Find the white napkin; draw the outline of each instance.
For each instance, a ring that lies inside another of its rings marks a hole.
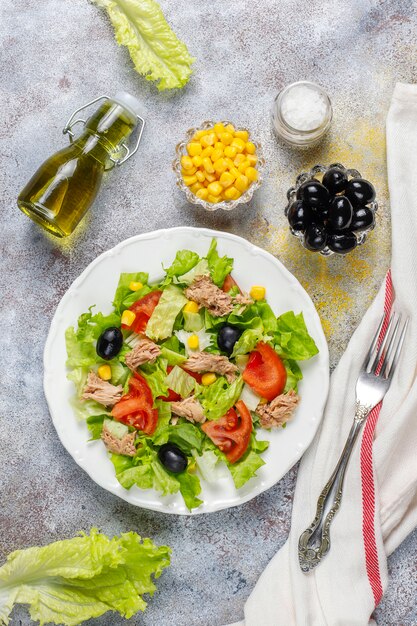
[[[380,601],[388,583],[387,557],[417,524],[417,382],[416,378],[417,348],[417,85],[396,84],[387,121],[387,157],[392,219],[392,258],[391,269],[377,296],[352,338],[332,377],[329,397],[321,427],[301,463],[294,499],[291,530],[287,542],[267,566],[245,606],[245,620],[239,626],[361,626],[373,622],[370,617],[375,607]],[[381,407],[374,409],[361,432],[347,470],[342,505],[331,526],[332,546],[329,553],[318,567],[306,575],[299,569],[297,548],[299,536],[314,518],[317,498],[332,472],[342,449],[353,419],[355,404],[355,385],[359,369],[385,307],[388,312],[391,308],[411,316],[406,341],[394,379]],[[377,228],[372,237],[378,237]]]

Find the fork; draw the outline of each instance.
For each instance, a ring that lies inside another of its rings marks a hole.
[[[380,340],[380,336],[386,317],[384,313],[362,366],[356,384],[356,403],[354,420],[339,460],[330,478],[319,496],[317,504],[316,515],[312,523],[300,536],[298,546],[299,565],[305,574],[315,568],[330,550],[330,525],[341,504],[345,472],[358,435],[369,414],[374,407],[382,401],[391,383],[402,349],[408,324],[408,317],[401,327],[401,315],[393,314],[389,320],[384,336]]]

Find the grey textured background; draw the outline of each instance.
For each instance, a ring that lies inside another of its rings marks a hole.
[[[135,73],[126,50],[116,46],[106,15],[85,0],[15,0],[1,0],[0,150],[1,254],[0,290],[2,362],[0,452],[0,560],[11,550],[64,538],[94,524],[110,535],[131,529],[173,547],[172,567],[164,573],[146,613],[130,621],[145,626],[218,626],[242,618],[244,602],[265,566],[288,535],[296,467],[272,489],[240,508],[196,518],[177,518],[136,509],[97,487],[64,451],[51,424],[42,391],[42,351],[54,309],[73,279],[100,253],[133,234],[176,225],[206,226],[238,233],[276,254],[301,281],[317,304],[329,342],[332,365],[337,362],[351,334],[375,294],[389,263],[389,213],[384,150],[384,121],[395,81],[415,82],[416,4],[410,0],[366,1],[251,0],[161,3],[171,24],[196,58],[194,77],[183,92],[162,94]],[[103,93],[111,94],[123,88],[140,97],[147,109],[147,128],[138,157],[108,176],[93,210],[73,238],[60,242],[44,234],[15,208],[17,193],[42,160],[66,143],[60,131],[73,109]],[[376,184],[380,203],[377,228],[364,246],[345,259],[322,259],[303,251],[289,235],[282,213],[286,191],[298,172],[318,162],[328,163],[337,160],[358,169]],[[229,214],[208,214],[185,203],[170,172],[174,146],[188,128],[210,118],[233,120],[238,125],[248,125],[264,146],[269,172],[252,205]],[[284,84],[304,78],[315,80],[327,88],[336,110],[330,137],[316,150],[299,154],[278,144],[272,134],[269,115],[273,97]],[[417,534],[415,530],[389,559],[390,587],[375,615],[379,626],[409,626],[417,624]],[[12,626],[30,624],[26,613],[21,607],[13,612]],[[113,626],[125,623],[123,619],[109,615],[90,623]]]

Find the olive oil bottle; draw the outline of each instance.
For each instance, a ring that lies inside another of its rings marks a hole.
[[[140,103],[136,98],[125,92],[119,92],[112,99],[105,96],[100,97],[74,112],[63,131],[70,136],[71,144],[53,155],[42,164],[20,193],[17,203],[20,209],[34,221],[51,233],[58,237],[64,237],[71,234],[93,202],[98,192],[105,171],[123,163],[135,153],[138,148],[144,125],[144,120],[139,114],[141,108]],[[103,99],[103,103],[86,121],[79,119],[73,120],[81,110]],[[132,152],[124,142],[141,123],[135,147]],[[76,123],[84,123],[83,133],[75,141],[72,129]]]

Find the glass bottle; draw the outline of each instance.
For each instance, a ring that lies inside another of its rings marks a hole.
[[[74,112],[63,131],[70,136],[70,145],[51,156],[41,165],[20,193],[17,202],[20,209],[35,222],[57,237],[65,237],[72,233],[93,202],[99,190],[104,172],[123,163],[137,151],[144,126],[144,120],[139,114],[141,110],[140,102],[133,96],[125,92],[119,92],[113,97],[101,96]],[[73,120],[79,111],[103,99],[101,106],[86,121],[79,119]],[[130,151],[125,141],[132,133],[140,122],[141,124],[134,149]],[[84,123],[83,133],[75,140],[72,129],[76,123]]]

